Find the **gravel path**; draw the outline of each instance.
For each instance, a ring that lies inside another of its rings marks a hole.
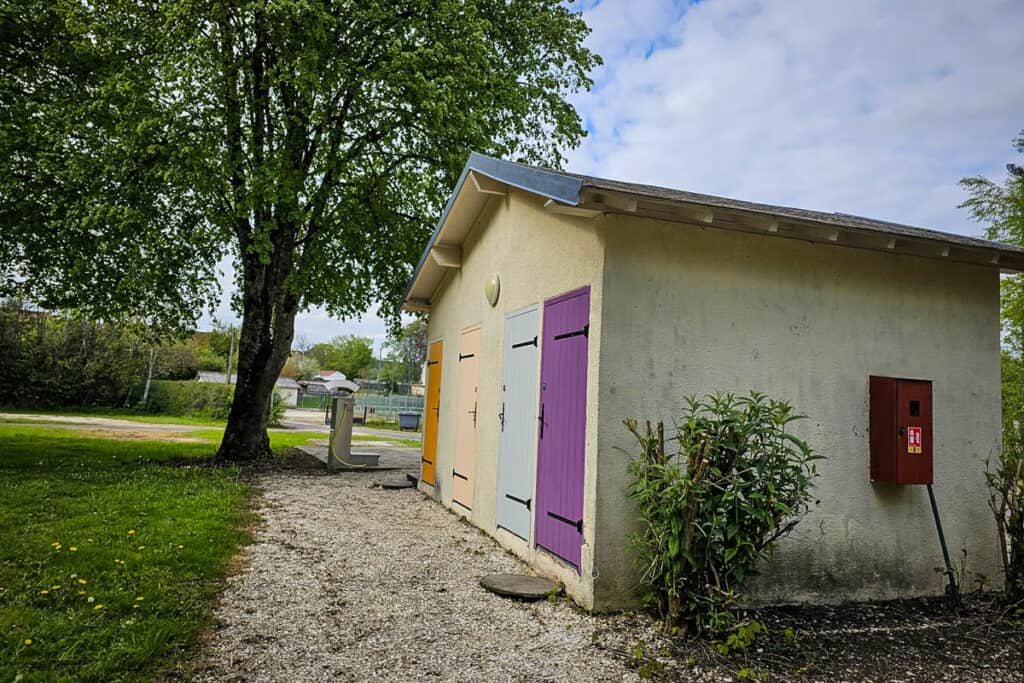
[[[645,614],[588,615],[566,601],[525,603],[502,599],[478,587],[483,574],[529,570],[482,533],[413,489],[393,491],[372,488],[375,481],[402,480],[406,471],[324,473],[322,469],[262,471],[255,480],[262,491],[259,511],[263,521],[252,544],[243,551],[240,571],[229,580],[217,611],[217,624],[202,651],[175,680],[224,681],[639,681],[642,677],[658,681],[738,682],[748,679],[811,683],[830,681],[947,681],[1024,682],[1024,626],[1018,617],[1009,619],[986,597],[972,597],[959,615],[941,598],[829,607],[796,607],[759,610],[749,615],[765,622],[771,635],[722,657],[706,641],[661,638],[657,625]],[[320,468],[320,462],[306,454],[292,466]],[[409,449],[396,449],[395,458],[408,460]]]
[[[333,475],[277,471],[260,474],[262,524],[255,543],[244,550],[242,571],[230,579],[217,613],[218,624],[193,675],[207,681],[365,681],[369,680],[548,681],[638,680],[621,659],[592,645],[603,619],[585,614],[566,602],[521,603],[499,598],[479,588],[478,579],[488,573],[526,571],[525,566],[496,546],[488,537],[412,489],[393,491],[370,488],[375,480],[403,478],[403,473],[348,473]]]

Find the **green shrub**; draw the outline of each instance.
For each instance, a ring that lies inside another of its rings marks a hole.
[[[226,359],[218,355],[207,346],[197,348],[195,354],[198,370],[218,372],[225,372],[226,368]]]
[[[283,397],[276,389],[273,393],[268,421],[268,426],[280,426],[285,414],[286,408]]]
[[[145,375],[147,348],[142,339],[132,331],[101,323],[96,323],[29,309],[18,301],[0,300],[0,406],[44,410],[65,407],[123,407],[134,383]]]
[[[183,343],[159,348],[156,353],[156,361],[154,371],[154,378],[169,380],[194,380],[198,371],[198,361],[192,349]]]
[[[229,413],[234,389],[233,385],[206,382],[154,380],[151,385],[149,397],[145,405],[137,406],[147,413],[181,416],[208,417],[215,419],[225,419]],[[141,395],[141,389],[135,394]]]
[[[629,466],[634,479],[630,497],[638,506],[642,528],[631,539],[645,590],[644,601],[658,612],[667,633],[678,627],[685,633],[712,635],[724,632],[734,623],[736,606],[748,579],[771,552],[776,541],[791,530],[808,507],[817,458],[807,444],[786,431],[789,424],[799,419],[788,404],[755,392],[739,399],[730,394],[687,398],[684,412],[669,440],[677,452],[666,454],[663,424],[652,430],[649,421],[643,434],[634,419],[625,422],[638,441],[640,454]]]

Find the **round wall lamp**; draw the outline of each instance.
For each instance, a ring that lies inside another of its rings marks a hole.
[[[500,280],[498,274],[492,274],[487,280],[485,287],[485,294],[488,301],[492,307],[496,305],[499,299],[500,293]]]

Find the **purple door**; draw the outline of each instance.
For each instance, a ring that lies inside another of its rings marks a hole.
[[[535,541],[537,545],[573,564],[579,572],[581,559],[586,416],[586,384],[589,326],[589,286],[545,301],[543,317],[543,341],[541,349],[541,382],[539,416],[536,497]]]

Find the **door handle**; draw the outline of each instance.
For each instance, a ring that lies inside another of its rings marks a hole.
[[[543,403],[541,405],[540,414],[538,418],[540,423],[539,430],[539,438],[542,439],[544,438],[544,419],[545,407]]]
[[[500,431],[504,431],[505,407],[504,401],[502,403],[502,407],[501,411],[498,416],[500,423]]]
[[[474,405],[474,409],[473,409],[467,412],[470,414],[472,414],[474,427],[476,427],[477,421],[477,404],[475,401]]]

